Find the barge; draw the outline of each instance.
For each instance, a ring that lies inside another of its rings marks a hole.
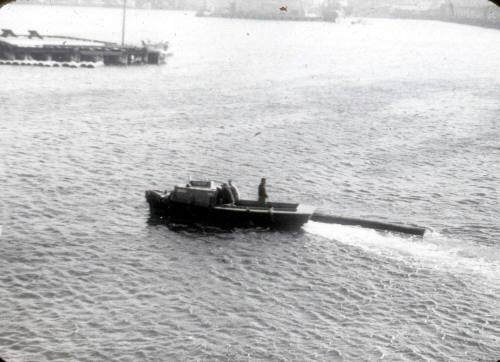
[[[17,35],[10,29],[2,29],[0,36],[0,65],[21,65],[55,67],[86,68],[94,68],[106,65],[130,65],[163,64],[167,55],[168,43],[153,45],[144,43],[140,46],[127,46],[109,42],[64,36],[50,35],[42,35],[32,29],[25,35]]]

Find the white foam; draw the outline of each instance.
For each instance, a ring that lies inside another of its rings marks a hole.
[[[428,232],[424,238],[418,237],[409,237],[357,227],[313,222],[309,222],[303,227],[306,232],[317,235],[346,244],[355,246],[372,253],[386,257],[399,259],[421,266],[432,268],[460,270],[468,272],[479,273],[500,280],[500,250],[492,247],[478,245],[465,241],[451,239],[436,232]]]

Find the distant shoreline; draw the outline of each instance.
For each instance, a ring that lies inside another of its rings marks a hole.
[[[357,18],[392,19],[427,20],[467,25],[500,30],[500,19],[491,19],[491,20],[476,18],[471,18],[433,15],[407,12],[407,13],[391,15],[392,14],[358,14],[354,13],[352,17]],[[110,8],[114,9],[122,7],[120,5],[102,4],[104,5],[82,4],[54,3],[41,3],[24,1],[16,1],[6,4],[10,5],[49,6],[73,7],[92,8]],[[239,19],[269,20],[288,21],[302,21],[306,22],[315,21],[319,19],[299,18],[301,19],[289,18],[253,16],[242,16],[241,14],[234,16],[216,14],[211,15],[203,15],[200,17],[213,17]],[[169,8],[132,7],[129,9],[140,10],[154,10],[183,11],[196,12],[196,9],[181,9],[173,7]]]
[[[428,20],[469,25],[487,28],[500,29],[500,7],[493,4],[485,6],[465,6],[453,5],[453,3],[444,4],[439,7],[425,10],[407,9],[377,9],[368,11],[365,9],[359,9],[352,14],[355,16],[373,18],[408,19],[419,20]]]
[[[122,8],[122,4],[116,3],[105,3],[101,4],[83,3],[75,3],[67,2],[63,3],[52,1],[49,3],[44,3],[35,1],[27,0],[14,0],[7,4],[14,5],[18,5],[51,6],[71,7],[96,8]],[[184,11],[196,11],[199,9],[193,8],[188,8],[166,7],[142,7],[132,6],[127,5],[127,9],[142,10],[161,10]]]
[[[70,7],[93,8],[104,8],[121,9],[123,5],[115,4],[117,5],[107,4],[98,5],[86,3],[79,4],[67,3],[41,3],[29,1],[21,1],[17,0],[9,3],[6,5],[22,5],[33,6],[56,7]],[[127,6],[127,9],[140,10],[160,10],[183,11],[196,11],[196,9],[190,9],[168,8],[159,8],[139,7]]]
[[[435,21],[465,25],[494,29],[500,30],[500,21],[488,21],[483,19],[455,18],[444,17],[432,16],[385,16],[358,16],[362,18],[385,19],[413,20],[422,20]]]

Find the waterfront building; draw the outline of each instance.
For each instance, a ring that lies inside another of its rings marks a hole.
[[[460,19],[466,19],[485,20],[500,23],[500,8],[491,2],[482,0],[447,0],[443,8],[448,17]]]
[[[388,17],[439,20],[491,27],[500,28],[500,8],[491,2],[486,0],[422,0],[417,2],[412,0],[349,0],[353,10],[353,15],[357,16],[372,17]]]
[[[305,13],[301,0],[288,0],[284,1],[280,0],[257,0],[253,1],[241,0],[234,0],[234,10],[237,14],[248,15],[251,17],[269,17],[273,18],[284,17],[290,17],[295,18],[304,17]]]
[[[285,18],[301,18],[305,16],[305,8],[301,0],[289,0],[285,1],[279,0],[256,0],[252,1],[242,0],[207,0],[205,9],[219,15],[249,18],[274,18],[278,19]]]

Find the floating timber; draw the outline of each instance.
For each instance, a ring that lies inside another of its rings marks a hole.
[[[9,29],[2,29],[0,36],[0,65],[23,65],[57,67],[84,68],[94,68],[106,65],[128,65],[163,64],[167,55],[168,44],[152,45],[144,43],[140,46],[121,46],[115,43],[64,36],[48,35],[41,36],[37,31],[32,30],[26,35],[18,35]]]
[[[365,228],[369,228],[379,230],[397,232],[407,234],[422,236],[425,234],[426,229],[421,227],[415,226],[403,225],[391,223],[375,221],[365,220],[366,219],[351,218],[315,212],[312,215],[311,220],[313,221],[325,223],[345,225],[352,226],[359,226]]]

